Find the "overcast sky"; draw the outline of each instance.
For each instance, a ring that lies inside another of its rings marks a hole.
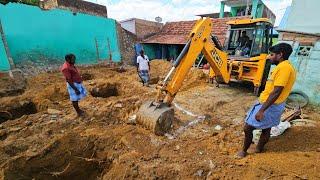
[[[163,22],[172,21],[193,20],[199,18],[194,15],[200,14],[204,14],[208,13],[219,12],[220,8],[220,0],[86,0],[93,2],[104,5],[107,7],[109,17],[118,20],[118,21],[135,17],[136,18],[155,21],[155,17],[160,16],[163,20]],[[278,25],[279,24],[287,6],[291,4],[292,0],[262,0],[275,14],[277,18],[275,24]],[[229,8],[225,8],[225,12],[229,10]]]

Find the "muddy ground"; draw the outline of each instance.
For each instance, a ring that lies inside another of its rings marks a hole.
[[[63,77],[59,72],[47,73],[28,78],[25,87],[18,91],[12,92],[16,82],[2,76],[1,82],[0,117],[0,179],[320,179],[320,136],[319,125],[307,127],[292,127],[281,136],[272,139],[266,148],[267,152],[260,154],[251,154],[244,159],[238,160],[234,156],[241,146],[243,135],[242,131],[243,119],[246,112],[256,99],[249,88],[237,84],[223,85],[218,88],[214,85],[207,83],[207,76],[200,70],[195,69],[190,72],[181,91],[177,96],[174,102],[180,107],[191,112],[196,116],[189,115],[175,107],[175,120],[171,136],[157,136],[138,125],[127,124],[128,118],[135,113],[144,101],[154,98],[156,93],[154,86],[148,87],[143,87],[133,67],[122,68],[99,67],[81,68],[81,71],[89,96],[79,104],[86,112],[86,116],[82,118],[77,117],[70,104]],[[154,83],[163,77],[170,67],[169,63],[162,61],[153,61],[151,76]],[[314,107],[306,107],[303,112],[310,119],[320,122],[319,109]],[[206,116],[206,119],[197,119],[197,116]],[[191,127],[189,122],[198,122]]]

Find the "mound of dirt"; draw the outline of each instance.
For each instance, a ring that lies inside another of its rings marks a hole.
[[[156,81],[163,80],[167,74],[168,74],[172,66],[173,65],[169,62],[164,60],[152,60],[151,63],[151,84],[155,84]],[[208,75],[207,75],[200,69],[195,68],[191,68],[187,76],[186,76],[181,90],[184,90],[189,89],[195,86],[203,85],[208,79]]]
[[[151,77],[155,77],[164,78],[170,70],[172,66],[173,65],[169,62],[164,60],[152,60],[150,64],[151,68],[150,66]]]
[[[185,80],[182,87],[181,91],[184,91],[193,88],[193,87],[206,85],[207,83],[208,78],[209,78],[207,74],[204,73],[201,69],[193,68],[192,68],[185,79]]]

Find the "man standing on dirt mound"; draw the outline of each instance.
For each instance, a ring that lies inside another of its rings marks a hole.
[[[67,83],[67,89],[73,106],[76,111],[78,116],[82,116],[84,115],[84,111],[79,108],[78,102],[86,96],[87,92],[85,88],[82,83],[82,79],[78,70],[75,66],[75,62],[76,58],[74,54],[68,54],[64,57],[66,62],[62,65],[61,70],[61,71],[66,79]]]
[[[143,85],[148,86],[149,86],[150,74],[150,63],[147,55],[144,54],[144,50],[141,50],[140,52],[140,56],[137,57],[137,68],[138,74],[142,81],[143,81]]]
[[[280,43],[276,45],[269,48],[270,53],[267,58],[272,64],[277,65],[272,71],[269,77],[264,90],[261,94],[258,100],[248,112],[245,120],[245,124],[244,129],[245,137],[243,146],[242,150],[238,152],[237,157],[242,158],[247,155],[247,151],[250,146],[252,142],[253,134],[253,129],[262,129],[262,133],[256,148],[256,153],[260,153],[263,151],[265,144],[269,141],[270,135],[271,127],[279,125],[281,116],[285,108],[285,102],[290,93],[296,78],[296,71],[290,63],[288,59],[292,52],[292,47],[288,44],[284,43]]]

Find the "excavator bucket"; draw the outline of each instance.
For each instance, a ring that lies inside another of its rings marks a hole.
[[[174,117],[174,109],[164,104],[158,105],[160,106],[153,105],[152,101],[148,101],[139,108],[137,115],[137,123],[148,129],[152,130],[156,135],[163,135],[168,132],[171,128]]]

